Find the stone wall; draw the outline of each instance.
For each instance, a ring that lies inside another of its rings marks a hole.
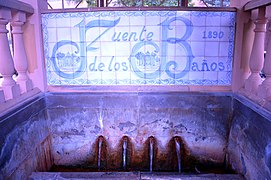
[[[172,170],[176,168],[172,162],[176,160],[172,138],[179,137],[185,150],[183,158],[183,163],[189,160],[185,156],[192,157],[200,161],[211,160],[216,163],[223,163],[226,151],[227,140],[231,118],[231,97],[226,94],[194,93],[118,93],[98,93],[86,94],[74,93],[67,94],[55,93],[47,96],[49,122],[52,135],[52,152],[55,165],[70,165],[85,164],[97,169],[97,142],[98,136],[102,135],[105,139],[106,143],[105,162],[103,163],[106,169],[118,169],[122,168],[122,140],[123,136],[128,136],[130,145],[130,152],[127,165],[133,170],[146,169],[149,167],[148,146],[148,138],[152,136],[155,138],[155,155],[154,170]]]
[[[51,144],[49,136],[49,130],[47,125],[46,116],[46,105],[43,96],[31,100],[22,105],[21,107],[9,113],[4,116],[0,117],[0,163],[0,179],[27,179],[30,174],[34,171],[44,171],[48,170],[51,166],[53,162],[50,153],[50,148]]]
[[[271,179],[271,117],[270,113],[266,111],[262,108],[247,100],[240,96],[236,96],[233,101],[233,119],[229,137],[229,143],[228,147],[229,157],[230,163],[234,169],[243,174],[244,174],[247,179]]]
[[[197,166],[197,170],[201,170],[198,164],[203,163],[221,165],[227,161],[237,173],[244,174],[247,179],[270,179],[271,163],[271,117],[269,113],[246,99],[236,95],[221,93],[47,93],[46,95],[33,99],[11,112],[1,117],[0,126],[0,153],[0,179],[26,179],[34,171],[48,171],[53,164],[57,165],[72,166],[78,165],[97,170],[98,138],[102,135],[101,170],[122,170],[122,147],[125,136],[128,142],[127,155],[127,170],[138,170],[149,171],[149,149],[150,137],[154,138],[154,154],[153,171],[178,171],[174,137],[180,141],[182,149],[182,170]],[[191,163],[192,159],[195,163]]]

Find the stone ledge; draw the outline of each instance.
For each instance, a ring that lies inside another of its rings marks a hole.
[[[142,180],[152,179],[167,180],[169,179],[174,180],[181,180],[179,179],[188,180],[213,179],[228,180],[228,179],[235,180],[243,180],[244,178],[243,176],[236,174],[201,174],[195,175],[189,174],[165,173],[158,173],[138,172],[33,172],[31,176],[30,175],[30,180],[41,180],[45,179],[50,180],[60,179],[65,180],[72,179],[76,178],[77,180],[84,179],[111,179],[126,180],[124,179],[131,180],[135,180],[133,179]]]
[[[41,91],[37,88],[32,89],[34,90],[28,92],[21,95],[15,99],[11,99],[5,102],[0,104],[0,117],[4,115],[10,111],[18,107],[19,107],[25,102],[31,99],[35,98],[40,95]]]

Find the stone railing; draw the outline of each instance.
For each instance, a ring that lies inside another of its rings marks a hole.
[[[19,1],[13,0],[1,0],[0,3],[0,51],[1,49],[0,58],[0,76],[1,74],[0,83],[0,113],[4,110],[6,110],[9,105],[14,106],[8,102],[13,101],[15,104],[18,103],[18,99],[22,99],[22,95],[26,94],[33,90],[33,84],[31,80],[28,75],[28,61],[25,49],[24,41],[23,36],[23,27],[28,17],[34,13],[34,8],[28,4]],[[13,49],[13,57],[9,46],[7,24],[11,24],[11,29]],[[15,72],[17,72],[15,76]]]
[[[249,61],[249,65],[250,75],[245,81],[244,88],[240,91],[250,98],[259,102],[260,104],[265,105],[268,103],[271,98],[271,34],[271,26],[266,26],[271,23],[271,18],[270,14],[271,6],[271,0],[252,0],[244,6],[244,12],[251,12],[251,18],[255,24],[254,31],[254,38],[251,52]],[[265,78],[263,79],[260,75],[261,71],[263,71]],[[256,15],[256,18],[252,17],[252,16]]]

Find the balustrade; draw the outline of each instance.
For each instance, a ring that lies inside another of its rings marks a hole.
[[[6,28],[6,26],[11,19],[11,10],[6,8],[0,8],[0,47],[1,51],[0,64],[1,64],[0,69],[0,73],[2,74],[3,78],[2,84],[2,88],[4,91],[5,96],[6,100],[15,98],[15,97],[19,96],[19,87],[14,80],[13,77],[15,70],[14,65],[9,46],[7,35],[8,31]]]
[[[267,21],[265,17],[265,12],[266,8],[265,7],[261,7],[258,11],[258,17],[255,21],[255,30],[254,28],[255,35],[251,53],[249,64],[249,66],[251,73],[248,79],[246,80],[245,85],[245,89],[253,93],[257,93],[258,86],[261,84],[262,80],[259,74],[263,67],[264,59],[264,42],[266,29],[266,25]]]
[[[23,36],[22,26],[26,21],[26,14],[23,12],[17,12],[13,17],[11,24],[14,44],[14,57],[15,67],[18,73],[17,82],[20,86],[21,93],[24,93],[32,89],[32,82],[29,78],[27,74],[28,64],[28,62],[26,54],[24,45]]]
[[[270,98],[271,96],[271,27],[270,25],[269,30],[270,34],[269,35],[267,44],[266,55],[264,63],[263,71],[266,77],[262,84],[259,87],[259,96],[263,98]],[[269,23],[271,23],[271,19],[269,19]]]
[[[271,18],[270,10],[271,2],[267,0],[257,1],[253,0],[248,3],[244,6],[244,11],[251,11],[255,9],[259,10],[257,18],[254,23],[255,23],[255,28],[254,30],[255,34],[251,53],[249,61],[249,66],[251,74],[245,82],[244,91],[246,95],[260,103],[268,102],[271,97],[271,26],[267,31],[266,26],[268,22],[268,18]],[[260,75],[260,71],[264,71],[265,79],[262,79]],[[266,57],[264,57],[264,51],[266,51]],[[269,37],[266,38],[267,35],[269,30]],[[269,19],[269,23],[271,23],[271,19]],[[268,47],[264,47],[266,43]],[[266,39],[269,42],[265,42]]]
[[[22,100],[21,95],[25,94],[33,89],[32,81],[29,78],[27,73],[28,67],[28,62],[24,44],[23,35],[23,26],[27,18],[26,14],[30,15],[33,14],[34,10],[31,6],[22,2],[14,0],[7,1],[0,1],[0,51],[1,49],[0,58],[0,73],[1,77],[0,82],[0,110],[3,110],[6,102],[13,99],[16,105],[17,98]],[[10,22],[11,26],[12,32],[13,52],[13,58],[10,48],[8,37],[8,30],[7,26]],[[16,76],[17,72],[18,74],[17,78]],[[7,103],[11,106],[11,103]]]

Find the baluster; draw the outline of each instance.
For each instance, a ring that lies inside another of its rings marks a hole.
[[[270,33],[269,38],[267,44],[267,48],[265,60],[263,70],[265,74],[266,77],[262,84],[259,87],[259,93],[258,95],[263,98],[266,98],[271,97],[271,27],[270,25],[269,30]],[[269,19],[269,23],[271,23],[271,19]]]
[[[4,91],[2,90],[0,90],[0,103],[6,102],[5,101]]]
[[[258,11],[258,16],[255,22],[254,22],[256,26],[254,30],[255,34],[254,40],[251,53],[249,64],[250,69],[251,73],[248,79],[246,80],[245,85],[245,89],[250,92],[254,94],[256,94],[259,85],[261,84],[262,80],[259,74],[263,67],[264,57],[264,43],[266,28],[267,19],[265,17],[265,7],[261,7]]]
[[[17,82],[20,86],[21,93],[23,93],[27,92],[32,89],[32,82],[29,78],[27,74],[28,66],[28,62],[25,49],[23,38],[23,32],[22,27],[23,25],[26,21],[26,17],[25,13],[19,11],[14,15],[11,23],[14,45],[14,58],[13,56],[15,67],[18,73]]]
[[[7,23],[11,20],[11,12],[9,9],[5,8],[0,8],[0,51],[1,49],[0,58],[0,73],[2,74],[3,78],[2,84],[2,88],[4,92],[6,100],[14,98],[20,95],[20,92],[19,87],[14,80],[12,76],[13,76],[15,70],[14,67],[13,61],[10,50],[7,35],[8,30],[6,28]]]

